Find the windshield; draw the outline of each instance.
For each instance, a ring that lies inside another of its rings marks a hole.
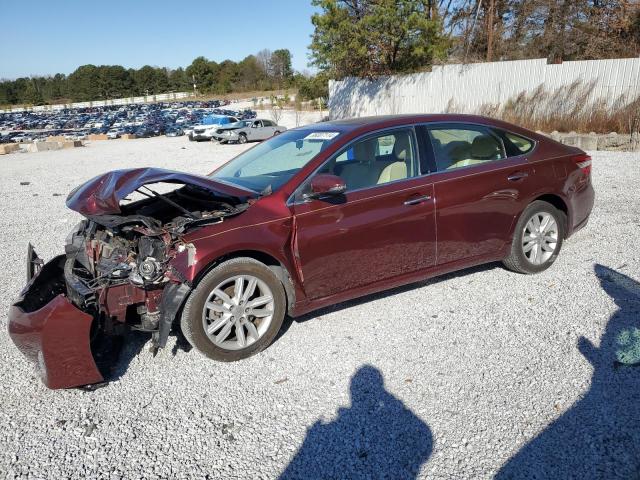
[[[240,155],[213,173],[212,177],[259,192],[275,191],[283,185],[318,154],[334,141],[340,132],[317,131],[306,129],[297,129],[285,132],[262,143]]]

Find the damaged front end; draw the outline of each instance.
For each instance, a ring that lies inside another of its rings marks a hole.
[[[104,339],[123,335],[131,329],[152,333],[152,349],[164,347],[176,316],[191,290],[191,283],[172,265],[175,257],[186,255],[188,265],[192,263],[195,253],[194,246],[184,241],[183,236],[194,229],[220,222],[226,217],[236,215],[248,208],[248,195],[234,196],[205,177],[175,178],[181,174],[153,169],[137,169],[138,177],[131,174],[132,170],[113,172],[92,180],[72,192],[67,200],[67,206],[86,215],[68,236],[64,254],[43,265],[30,247],[28,257],[28,283],[17,302],[11,307],[9,318],[9,334],[20,350],[37,365],[44,383],[50,388],[66,388],[102,382],[111,365],[102,361],[100,348],[105,345]],[[168,177],[172,183],[184,183],[182,187],[164,195],[150,189],[146,184],[162,182]],[[120,201],[135,193],[141,194],[144,199],[121,205]],[[122,177],[129,183],[123,187]]]

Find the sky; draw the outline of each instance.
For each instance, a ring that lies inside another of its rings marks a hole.
[[[175,68],[188,66],[195,57],[202,56],[217,62],[227,59],[238,61],[263,49],[287,48],[291,51],[293,68],[297,70],[312,69],[308,67],[308,47],[313,29],[310,18],[314,10],[310,0],[188,0],[184,1],[146,0],[112,0],[108,2],[33,0],[2,0],[1,12],[4,20],[0,29],[0,78],[11,79],[23,76],[44,75],[59,73],[69,74],[82,64],[121,65],[127,68],[138,68],[145,65]]]

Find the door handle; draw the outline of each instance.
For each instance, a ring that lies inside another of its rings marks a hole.
[[[515,172],[507,177],[508,180],[511,181],[517,181],[525,178],[528,177],[529,174],[526,172]]]
[[[427,195],[423,196],[409,199],[404,202],[404,205],[409,206],[418,204],[431,200],[432,197],[430,195]]]

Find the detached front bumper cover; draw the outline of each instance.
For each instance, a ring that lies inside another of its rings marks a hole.
[[[66,296],[66,286],[64,278],[65,255],[59,256],[47,263],[37,272],[30,266],[43,264],[30,246],[28,257],[28,277],[33,275],[17,301],[10,308],[8,326],[9,335],[20,351],[35,364],[44,384],[50,389],[67,388],[103,382],[103,377],[95,363],[91,350],[90,335],[93,317],[74,306]]]

